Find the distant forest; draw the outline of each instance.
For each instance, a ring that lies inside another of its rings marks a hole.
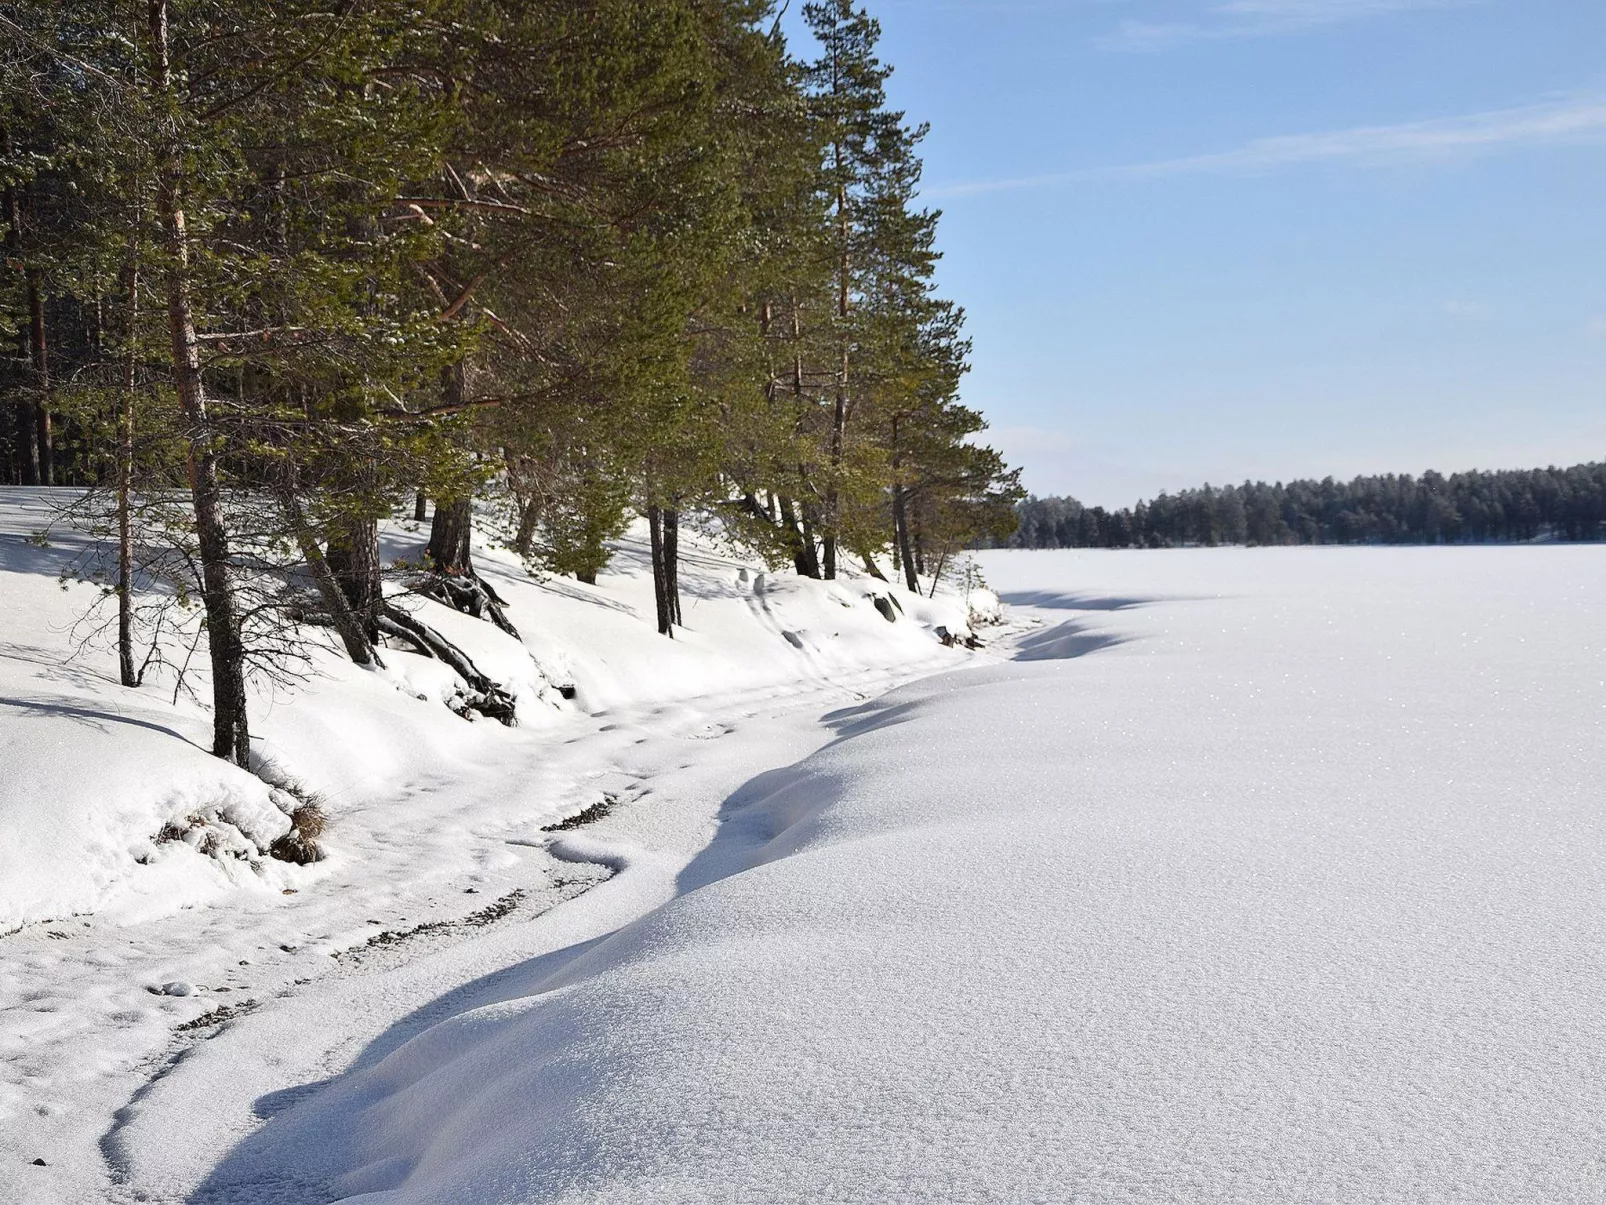
[[[1114,511],[1084,506],[1072,497],[1029,498],[1016,506],[1020,525],[1012,535],[989,546],[1026,548],[1145,547],[1306,544],[1415,544],[1517,542],[1544,539],[1591,541],[1606,539],[1606,462],[1565,468],[1412,475],[1363,476],[1346,483],[1328,479],[1190,489]]]

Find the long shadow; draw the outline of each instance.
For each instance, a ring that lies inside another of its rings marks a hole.
[[[534,580],[526,571],[491,558],[482,558],[476,566],[476,571],[494,584],[504,582],[526,586],[535,583],[543,589],[567,598],[638,617],[642,614],[629,604],[603,596],[560,575],[550,573]],[[724,575],[713,579],[683,578],[680,587],[683,598],[697,601],[719,598],[735,599],[745,596],[734,580],[740,567],[729,564],[717,557],[682,548],[681,565],[730,569],[729,582]],[[629,538],[621,538],[612,543],[612,557],[603,575],[632,573],[645,576],[651,572],[650,550],[645,542]],[[427,539],[427,530],[420,532],[387,532],[381,539],[381,558],[388,564],[401,557],[414,566],[421,562]]]
[[[57,576],[75,569],[84,558],[95,556],[97,541],[78,527],[84,516],[77,504],[84,498],[84,491],[73,488],[27,487],[0,487],[0,571]]]
[[[581,587],[578,583],[557,575],[552,575],[539,579],[521,578],[499,566],[486,565],[481,567],[481,574],[529,586],[533,581],[543,590],[563,597],[640,618],[640,613],[628,604],[599,594]]]
[[[1132,638],[1093,630],[1075,620],[1068,620],[1052,627],[1034,633],[1020,640],[1014,660],[1023,662],[1073,659],[1128,642]]]
[[[309,1202],[335,1199],[333,1185],[311,1183],[297,1170],[296,1153],[309,1139],[309,1128],[322,1124],[315,1109],[303,1122],[297,1109],[372,1067],[427,1029],[450,1018],[500,1002],[544,994],[606,966],[613,940],[642,923],[652,923],[652,912],[618,929],[491,973],[428,1002],[397,1021],[367,1045],[343,1074],[267,1093],[253,1102],[253,1112],[266,1123],[235,1146],[188,1199],[189,1205],[253,1205],[270,1200]],[[676,878],[676,898],[752,866],[764,847],[803,815],[829,806],[842,787],[831,778],[811,768],[807,760],[759,774],[733,792],[721,805],[715,837]],[[908,717],[915,704],[868,704],[833,713],[825,719],[837,734],[832,744]],[[350,1134],[318,1131],[320,1144],[352,1141]]]
[[[52,536],[49,543],[39,544],[32,533],[26,534],[0,532],[0,571],[58,577],[73,570],[85,556],[85,548],[81,541],[66,542],[60,535]]]
[[[683,547],[680,554],[682,566],[712,567],[728,570],[728,574],[722,574],[717,578],[686,577],[679,582],[682,595],[686,599],[700,600],[741,598],[745,594],[736,586],[734,578],[740,567],[723,561],[719,558],[700,554],[696,550]],[[651,573],[650,547],[647,543],[631,537],[622,537],[613,544],[613,554],[609,572],[631,571],[644,576]]]
[[[153,722],[105,711],[69,704],[0,696],[0,706],[10,706],[26,713],[73,718],[104,731],[104,724],[113,723],[142,728],[174,738],[199,749],[195,742],[175,729]]]
[[[491,973],[440,996],[401,1018],[368,1044],[341,1075],[268,1093],[254,1101],[254,1111],[266,1124],[234,1147],[189,1199],[189,1205],[255,1205],[266,1200],[325,1201],[333,1186],[309,1184],[295,1168],[296,1151],[309,1141],[308,1126],[328,1125],[311,1101],[374,1066],[432,1026],[469,1011],[510,1000],[542,995],[606,969],[615,953],[631,947],[614,941],[639,926],[657,923],[654,910],[616,930]],[[789,851],[771,845],[801,822],[830,808],[849,784],[815,761],[818,751],[796,763],[757,774],[729,795],[720,807],[714,837],[676,877],[675,899]],[[922,701],[891,698],[832,711],[821,720],[834,734],[826,748],[918,717]],[[336,1134],[320,1128],[315,1135],[320,1144],[355,1141],[343,1130]],[[370,1098],[351,1101],[355,1110],[373,1102]],[[313,1109],[303,1122],[298,1111],[303,1104]],[[1072,655],[1094,651],[1091,645]],[[1107,637],[1104,647],[1120,641]]]
[[[1034,607],[1042,609],[1102,612],[1116,612],[1149,605],[1165,600],[1155,597],[1102,597],[1041,590],[1001,593],[1000,600],[1008,604]]]

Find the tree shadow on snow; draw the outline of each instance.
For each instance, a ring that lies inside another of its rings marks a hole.
[[[1128,642],[1132,638],[1089,629],[1076,620],[1069,620],[1034,633],[1021,639],[1014,660],[1023,662],[1073,659]]]
[[[72,573],[84,557],[85,551],[81,541],[68,538],[76,533],[52,533],[46,543],[40,543],[35,532],[21,533],[0,532],[0,572],[57,577]]]
[[[340,1199],[338,1187],[301,1170],[299,1154],[311,1147],[348,1151],[349,1157],[334,1161],[351,1171],[365,1165],[362,1110],[374,1101],[354,1096],[339,1099],[339,1123],[332,1126],[324,1093],[344,1093],[352,1077],[370,1069],[433,1026],[477,1009],[508,1001],[538,997],[607,970],[618,958],[631,956],[630,940],[614,941],[639,925],[657,923],[655,908],[622,927],[487,974],[422,1005],[373,1038],[342,1074],[267,1093],[253,1101],[253,1113],[265,1123],[231,1149],[187,1200],[188,1205],[260,1205],[269,1201],[306,1202]],[[847,785],[807,760],[761,773],[731,793],[721,805],[714,837],[676,877],[675,899],[788,852],[771,844],[802,820],[831,805]],[[833,713],[826,718],[838,741],[906,719],[916,705],[871,703]]]
[[[831,712],[824,716],[822,722],[835,733],[837,740],[849,739],[867,732],[900,724],[912,718],[915,707],[914,703],[888,704],[876,700],[867,703]]]
[[[347,1093],[352,1076],[365,1072],[435,1025],[477,1009],[512,1000],[536,998],[605,971],[619,959],[634,956],[629,932],[639,926],[661,924],[656,907],[620,928],[485,975],[424,1004],[371,1040],[343,1074],[265,1094],[254,1102],[253,1111],[266,1123],[228,1152],[188,1200],[190,1205],[253,1205],[270,1200],[307,1201],[328,1199],[335,1186],[313,1181],[298,1166],[298,1153],[311,1147],[349,1149],[350,1158],[336,1161],[353,1170],[365,1164],[362,1109],[376,1101],[355,1095],[339,1096],[340,1122],[334,1127],[321,1099],[326,1092]],[[815,753],[796,763],[760,773],[732,792],[722,803],[713,839],[676,875],[674,899],[790,853],[813,831],[810,821],[829,809],[850,785]],[[869,701],[829,713],[821,721],[835,734],[829,747],[918,717],[922,700],[893,698]],[[1086,632],[1071,621],[1028,638],[1021,660],[1077,657],[1122,641],[1119,637]],[[397,1184],[405,1180],[406,1170],[398,1170]]]
[[[678,581],[682,598],[692,600],[741,598],[745,593],[737,585],[739,566],[682,544],[679,550],[679,559],[683,574]],[[649,577],[652,573],[650,544],[646,541],[630,535],[611,541],[612,559],[600,577],[616,574]],[[718,575],[685,574],[687,569],[714,569]]]
[[[999,595],[1000,600],[1007,604],[1050,610],[1062,610],[1108,612],[1122,611],[1148,605],[1165,600],[1153,597],[1101,597],[1042,590],[1005,592]]]
[[[151,721],[139,719],[113,712],[65,703],[0,696],[0,706],[11,707],[23,713],[44,717],[62,717],[76,720],[102,732],[109,731],[107,724],[119,724],[146,729],[179,740],[196,748],[200,748],[193,740],[174,729]]]

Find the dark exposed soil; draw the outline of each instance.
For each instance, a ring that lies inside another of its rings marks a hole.
[[[589,806],[580,812],[557,822],[542,827],[542,832],[555,832],[572,830],[597,821],[608,815],[619,804],[619,797],[613,793],[605,793],[602,800]]]

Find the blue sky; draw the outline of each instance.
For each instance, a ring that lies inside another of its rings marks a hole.
[[[964,398],[991,419],[991,441],[1022,467],[1029,488],[1111,506],[1205,482],[1606,460],[1606,57],[1606,3],[1601,0],[869,0],[883,27],[892,103],[933,126],[924,148],[926,201],[943,209],[941,289],[966,307],[975,350]]]

